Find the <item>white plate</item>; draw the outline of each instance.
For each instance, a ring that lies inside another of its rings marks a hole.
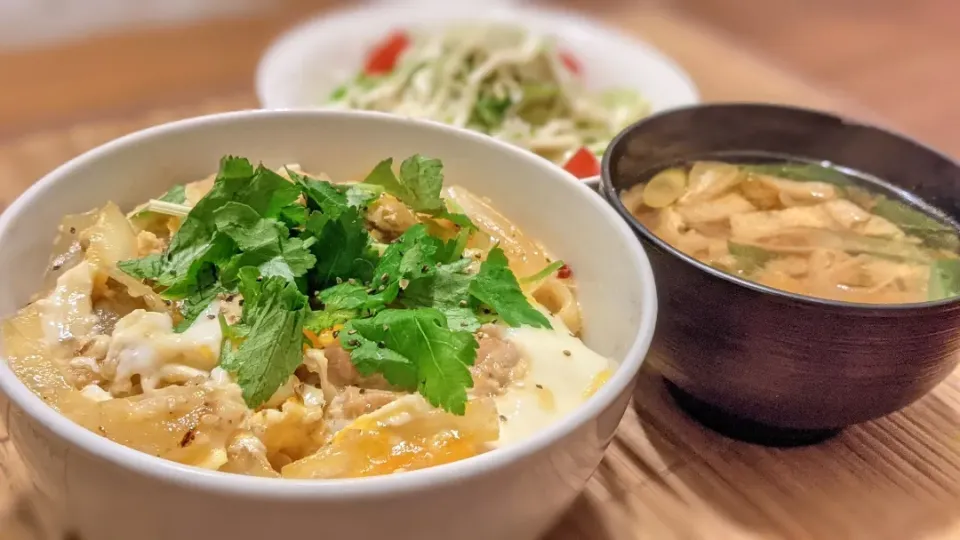
[[[369,50],[392,30],[441,27],[457,22],[497,21],[514,23],[534,31],[554,36],[562,47],[581,61],[585,83],[590,89],[627,88],[639,91],[651,104],[654,112],[700,102],[697,89],[687,74],[671,60],[651,46],[611,28],[574,13],[511,5],[478,5],[450,1],[416,8],[410,5],[399,6],[394,4],[362,7],[315,18],[295,28],[277,40],[261,59],[256,76],[256,89],[261,105],[266,108],[307,108],[322,107],[334,89],[359,73]]]

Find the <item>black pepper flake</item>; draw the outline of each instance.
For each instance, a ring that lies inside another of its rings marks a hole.
[[[165,305],[170,306],[172,305],[172,301],[167,299],[166,299],[163,301]]]
[[[362,395],[366,393],[366,389],[364,388],[360,388],[358,393]]]
[[[189,429],[184,435],[179,444],[181,448],[188,446],[195,438],[196,434],[194,429]]]
[[[218,317],[214,314],[208,314],[207,317],[207,319],[212,320]]]
[[[503,415],[499,415],[499,419],[501,422],[505,422],[507,421],[507,417]]]
[[[59,264],[55,264],[52,266],[52,270],[56,271],[60,269],[62,266],[62,265],[58,263]]]
[[[377,346],[379,349],[383,349],[387,347],[386,346],[384,342],[379,342],[378,341]]]
[[[381,276],[381,282],[386,283],[389,279],[389,274],[385,273]]]
[[[105,427],[101,425],[102,426],[98,426],[98,430],[105,435],[106,431]]]
[[[77,230],[75,227],[70,227],[69,230],[70,234],[76,234]]]
[[[224,299],[228,302],[232,302],[235,298],[235,296],[234,294],[230,294]]]
[[[564,350],[562,351],[565,356],[571,356],[572,354],[570,350]]]
[[[359,340],[355,339],[352,339],[348,341],[348,345],[352,347],[358,347],[360,344]]]
[[[540,384],[536,384],[535,387],[542,390],[543,388],[544,387]]]
[[[422,272],[427,272],[429,270],[429,266],[427,265],[423,265],[421,269]]]
[[[482,312],[485,314],[490,314],[493,312],[488,308],[482,308]]]
[[[256,280],[256,281],[261,282],[263,281],[263,276],[258,276]]]
[[[238,304],[241,308],[244,304],[244,299],[240,299],[238,303]]]
[[[336,338],[339,336],[340,332],[339,330],[334,330],[332,333],[332,337]]]

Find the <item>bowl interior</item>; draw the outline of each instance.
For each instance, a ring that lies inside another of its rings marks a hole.
[[[700,105],[667,111],[640,121],[622,131],[612,142],[604,157],[601,191],[623,217],[652,244],[706,272],[750,288],[793,300],[847,308],[858,306],[873,310],[948,303],[957,299],[888,306],[836,302],[780,291],[717,270],[684,254],[656,236],[630,214],[618,198],[621,192],[649,178],[650,174],[666,166],[703,159],[753,159],[758,157],[828,163],[849,171],[875,192],[905,199],[938,215],[957,226],[960,213],[960,165],[944,155],[913,140],[889,131],[818,111],[777,105],[728,103]]]
[[[646,178],[642,175],[655,167],[721,153],[753,152],[818,161],[826,161],[875,178],[901,194],[912,194],[957,220],[960,215],[960,166],[953,160],[908,138],[883,129],[822,112],[784,106],[755,104],[711,104],[673,110],[643,120],[624,130],[612,143],[607,158],[606,184],[619,192]]]
[[[502,5],[480,7],[458,2],[446,2],[419,9],[387,5],[344,11],[306,22],[278,40],[262,59],[258,70],[256,84],[261,105],[268,108],[321,107],[334,89],[357,74],[368,50],[391,31],[408,28],[440,28],[456,22],[490,21],[517,24],[555,37],[558,43],[581,61],[584,81],[590,89],[627,88],[639,91],[650,101],[655,111],[695,103],[699,100],[696,89],[688,76],[674,63],[651,46],[584,18],[554,11]]]
[[[588,345],[619,361],[648,322],[643,319],[643,302],[652,285],[644,282],[637,241],[618,228],[619,220],[595,194],[547,161],[478,136],[427,123],[416,123],[375,113],[340,113],[316,111],[309,113],[250,113],[167,127],[127,138],[99,149],[60,170],[27,194],[5,214],[0,234],[0,274],[6,277],[0,288],[0,314],[8,315],[24,304],[39,287],[57,225],[63,214],[86,211],[112,200],[125,210],[163,192],[171,185],[203,178],[216,170],[219,157],[228,154],[244,156],[272,167],[296,162],[309,172],[329,174],[332,178],[361,180],[380,160],[391,156],[397,161],[417,152],[443,160],[446,185],[461,185],[492,200],[495,206],[527,233],[540,240],[554,255],[568,262],[578,277]],[[537,204],[548,192],[551,205]]]

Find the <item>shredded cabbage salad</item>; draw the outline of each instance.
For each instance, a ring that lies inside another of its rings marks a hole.
[[[558,48],[552,38],[509,26],[483,25],[451,27],[439,32],[393,33],[370,52],[364,70],[352,80],[335,90],[330,97],[330,107],[384,111],[410,117],[429,119],[475,130],[512,143],[565,166],[580,177],[598,174],[597,156],[602,155],[612,137],[631,122],[649,114],[649,103],[636,92],[624,89],[613,89],[597,93],[588,92],[581,82],[579,61]]]

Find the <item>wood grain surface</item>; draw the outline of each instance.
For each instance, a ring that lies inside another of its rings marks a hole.
[[[924,399],[899,414],[847,430],[837,438],[807,449],[774,450],[736,442],[701,428],[675,408],[656,374],[643,370],[632,404],[599,470],[577,502],[549,536],[550,540],[597,539],[798,539],[933,540],[960,538],[960,371]],[[250,77],[248,60],[236,60],[219,73],[211,71],[195,84],[183,83],[179,95],[139,93],[133,85],[118,94],[116,106],[89,107],[82,99],[40,119],[48,127],[25,130],[39,118],[0,104],[0,118],[10,118],[20,127],[0,139],[0,206],[5,206],[39,176],[73,156],[114,137],[158,122],[216,111],[255,107],[256,103],[239,74]],[[680,62],[691,73],[707,100],[759,100],[814,106],[881,121],[874,114],[820,92],[800,80],[763,62],[738,46],[675,14],[626,3],[604,2],[597,16],[647,39]],[[8,406],[0,395],[0,540],[43,540],[65,538],[30,492],[30,482],[2,424]],[[208,43],[229,23],[218,22],[179,31],[177,38],[198,46]],[[115,37],[125,47],[152,47],[165,38],[147,32],[141,41],[131,36]],[[255,58],[263,39],[257,38],[249,44],[231,41],[237,59]],[[192,66],[174,66],[170,70],[203,73],[213,65],[201,58]],[[252,22],[232,21],[244,28],[255,28]],[[176,76],[157,74],[156,82]],[[96,97],[96,88],[79,94]],[[109,40],[98,46],[109,49]]]

